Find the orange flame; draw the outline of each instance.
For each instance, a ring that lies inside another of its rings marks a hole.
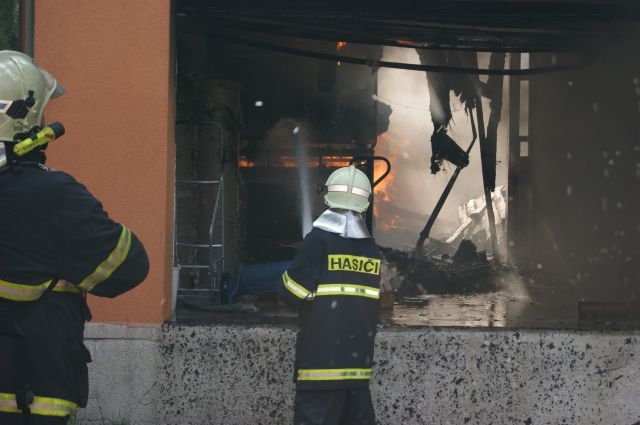
[[[398,210],[385,208],[385,205],[393,206],[397,199],[396,193],[399,189],[395,180],[396,172],[395,168],[401,162],[402,148],[411,144],[410,139],[404,135],[394,131],[384,133],[378,136],[376,148],[376,154],[386,157],[392,163],[391,173],[374,188],[375,201],[374,202],[374,215],[377,227],[384,230],[391,230],[401,228],[403,219],[397,213],[393,212]],[[386,171],[386,164],[381,161],[376,161],[374,167],[374,182]]]
[[[389,189],[389,187],[393,181],[394,177],[394,169],[392,168],[391,173],[374,188],[374,193],[376,201],[381,201],[390,202],[392,199],[392,195]],[[393,151],[389,147],[390,142],[391,144],[390,138],[388,133],[384,133],[378,136],[378,148],[377,152],[388,158],[393,164]],[[386,170],[386,164],[381,161],[376,161],[374,164],[374,182],[383,175]],[[378,209],[374,207],[374,215],[377,215],[376,210]]]
[[[345,47],[348,43],[344,41],[338,41],[336,46],[338,51]]]
[[[242,157],[244,158],[240,158],[239,163],[239,167],[244,168],[251,168],[256,166],[257,165],[255,162],[251,161],[246,158]]]
[[[286,168],[294,168],[298,166],[297,160],[294,156],[282,155],[267,157],[263,157],[259,162],[252,161],[242,155],[239,161],[239,168],[265,167]],[[351,156],[323,156],[321,157],[310,158],[307,164],[308,168],[313,168],[322,166],[325,167],[336,168],[348,166],[351,159]]]
[[[348,166],[351,159],[351,157],[341,156],[323,156],[320,161],[322,165],[327,167],[336,168]]]
[[[397,218],[389,214],[382,214],[381,209],[381,205],[388,203],[393,201],[393,192],[390,190],[394,179],[394,170],[392,165],[391,173],[374,188],[374,216],[378,227],[387,230],[395,228]],[[378,140],[376,152],[386,157],[393,163],[393,152],[389,146],[391,142],[389,133],[384,133],[378,136]],[[375,161],[374,166],[374,182],[381,177],[386,170],[386,164],[381,161]]]

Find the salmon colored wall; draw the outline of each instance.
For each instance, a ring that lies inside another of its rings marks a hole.
[[[174,92],[170,0],[48,0],[36,2],[35,31],[35,60],[58,79],[66,89],[66,95],[51,102],[46,111],[47,122],[58,120],[64,123],[67,134],[48,149],[49,165],[72,174],[100,200],[112,218],[129,226],[144,243],[150,258],[151,268],[147,280],[136,289],[115,299],[89,298],[95,322],[160,323],[171,315],[171,264],[172,252],[174,133]]]

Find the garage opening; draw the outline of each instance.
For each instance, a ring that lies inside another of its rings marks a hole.
[[[324,210],[322,184],[336,168],[355,163],[377,184],[366,222],[385,256],[383,321],[406,325],[532,327],[637,326],[638,265],[638,180],[638,60],[630,53],[640,40],[634,22],[619,26],[578,16],[554,23],[528,20],[516,14],[509,23],[487,6],[477,11],[513,31],[457,30],[454,22],[464,17],[434,13],[430,22],[416,30],[413,18],[359,20],[347,12],[331,21],[332,10],[264,10],[250,14],[241,5],[232,10],[185,0],[177,3],[176,36],[178,79],[177,95],[174,283],[178,296],[177,321],[290,321],[297,313],[279,303],[275,291],[280,274],[287,268],[314,219]],[[606,36],[594,43],[596,31]]]

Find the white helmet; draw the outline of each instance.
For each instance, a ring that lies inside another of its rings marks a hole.
[[[19,52],[4,50],[0,52],[0,141],[14,141],[14,135],[28,132],[35,126],[40,126],[43,112],[46,105],[49,100],[64,94],[64,90],[50,74],[36,64],[30,56]]]
[[[327,180],[326,185],[326,193],[324,199],[325,204],[331,208],[337,208],[355,211],[361,213],[367,210],[370,204],[371,190],[371,184],[367,176],[361,171],[351,164],[350,166],[340,168],[332,173]]]

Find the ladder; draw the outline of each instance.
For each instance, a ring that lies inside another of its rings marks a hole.
[[[174,267],[179,270],[178,297],[185,305],[221,305],[222,277],[224,262],[224,203],[222,199],[224,192],[223,169],[222,161],[223,157],[223,129],[217,122],[209,121],[200,121],[178,120],[175,125],[182,126],[209,126],[217,129],[218,138],[210,143],[219,143],[219,176],[213,179],[205,180],[183,179],[174,174]],[[213,206],[210,212],[210,221],[206,240],[202,240],[197,231],[191,233],[193,237],[186,239],[180,239],[186,233],[182,231],[177,215],[178,205],[182,200],[199,196],[202,192],[202,188],[210,188],[210,194],[214,197]],[[188,289],[182,280],[183,270],[189,271],[189,276],[196,277],[192,280],[199,283]],[[198,282],[200,273],[206,270],[207,279],[204,286]],[[189,253],[188,259],[181,258],[181,253],[186,248]],[[200,253],[205,250],[207,262],[202,262]],[[216,229],[220,229],[219,237],[216,237]]]

